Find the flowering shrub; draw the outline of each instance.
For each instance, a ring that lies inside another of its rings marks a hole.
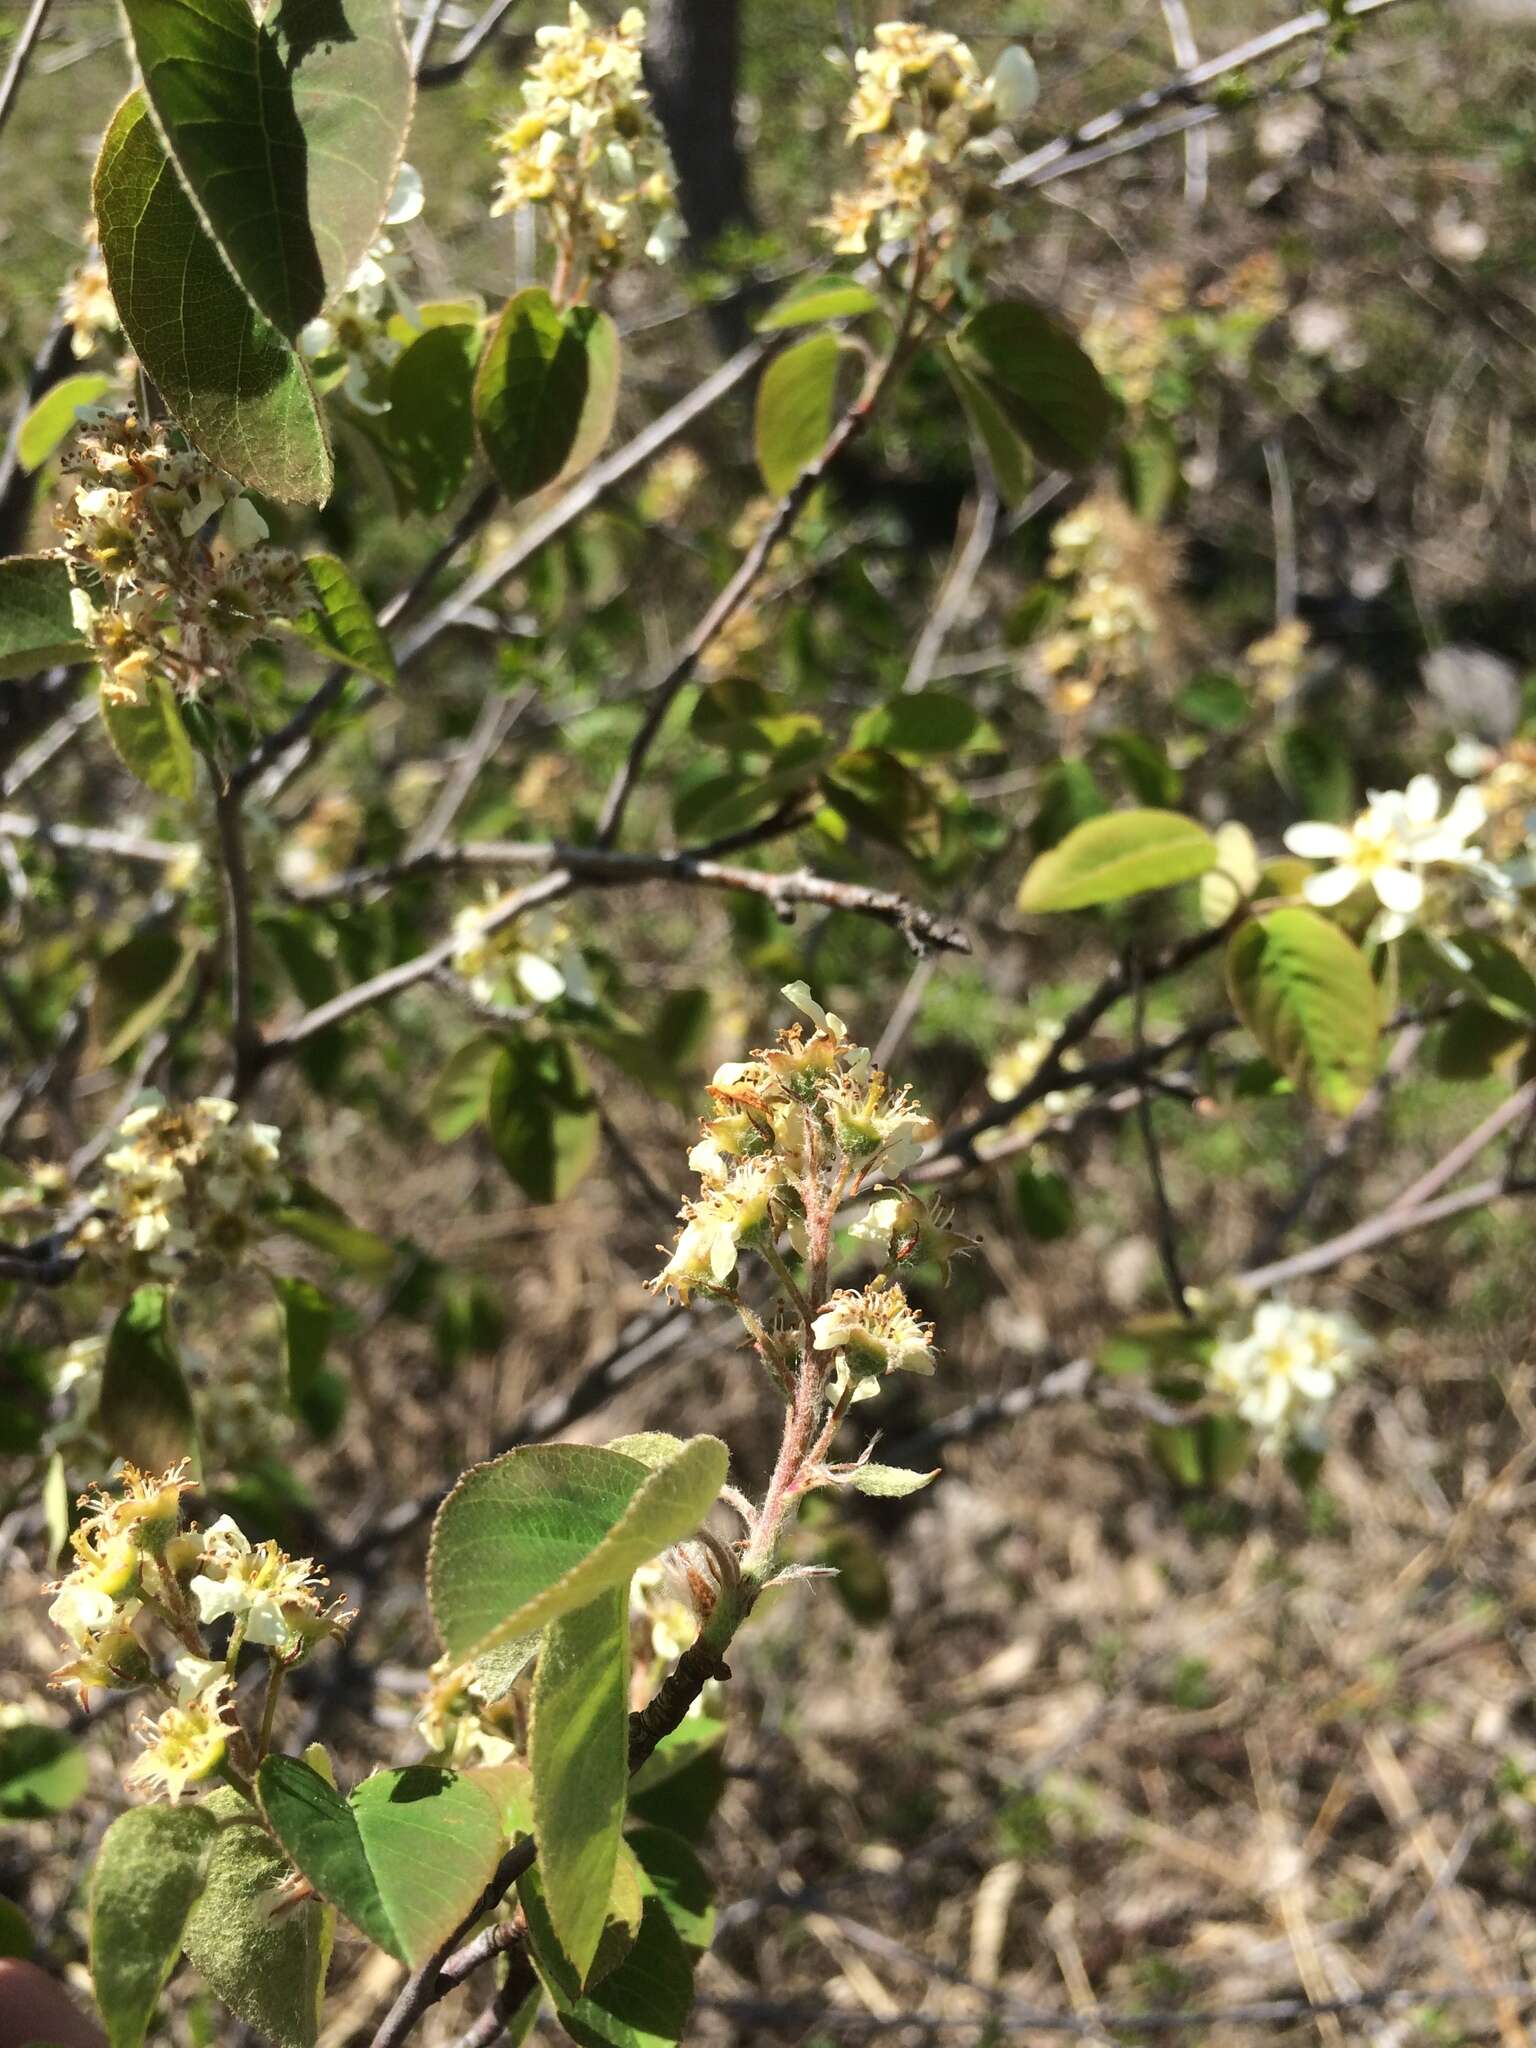
[[[392,1963],[373,2048],[399,2048],[453,1988],[493,1985],[466,2041],[525,2040],[546,2011],[584,2048],[679,2048],[713,1911],[691,1819],[719,1798],[732,1666],[773,1604],[818,1649],[821,1577],[902,1648],[915,1605],[965,1620],[936,1454],[1049,1400],[1104,1401],[1133,1416],[1151,1518],[1219,1542],[1189,1497],[1234,1487],[1253,1523],[1327,1518],[1330,1407],[1354,1373],[1373,1399],[1395,1372],[1394,1292],[1356,1284],[1381,1246],[1527,1194],[1536,1048],[1536,741],[1519,679],[1490,657],[1387,717],[1326,600],[1333,537],[1308,523],[1362,402],[1371,320],[1322,305],[1257,171],[1233,237],[1106,287],[1071,252],[1089,210],[1015,214],[1010,196],[1181,135],[1192,218],[1208,123],[1324,76],[1373,5],[1316,10],[1239,59],[1208,55],[1124,106],[1069,119],[1003,24],[886,21],[799,86],[807,138],[840,119],[856,171],[804,169],[704,252],[682,242],[690,156],[656,25],[549,8],[502,131],[427,134],[433,200],[404,158],[416,93],[460,77],[499,25],[356,0],[322,34],[245,0],[123,0],[132,78],[95,165],[93,256],[72,276],[1,474],[0,643],[2,1009],[19,1051],[0,1098],[7,1529],[38,1552],[69,1712],[97,1731],[130,1695],[142,1712],[78,1928],[66,1883],[49,1894],[61,1954],[86,1961],[113,2048],[215,2026],[168,1982],[184,1958],[235,2021],[285,2048],[355,2029]],[[658,1427],[604,1438],[603,1405],[678,1342],[704,1359]],[[912,1516],[936,1560],[915,1601],[880,1585]],[[996,1979],[1008,1899],[971,1915],[978,1978]],[[1380,1201],[1372,1178],[1459,1116],[1456,1136]],[[338,1919],[355,1936],[336,2008],[323,2011]],[[1491,494],[1509,450],[1491,430],[1472,465]],[[1420,1060],[1444,1092],[1395,1112]],[[423,1586],[397,1563],[430,1521]],[[780,997],[797,1017],[744,1054]],[[1389,585],[1357,562],[1350,606]]]

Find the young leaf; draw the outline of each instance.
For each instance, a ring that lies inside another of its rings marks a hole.
[[[340,1375],[326,1367],[325,1358],[335,1318],[335,1305],[308,1280],[284,1276],[274,1276],[273,1284],[283,1310],[287,1364],[287,1394],[290,1407],[316,1438],[328,1438],[338,1426],[346,1404],[346,1384]]]
[[[103,687],[101,695],[101,718],[114,749],[132,774],[159,795],[190,803],[197,789],[197,759],[170,682],[157,673],[146,680],[142,699],[135,702],[116,701]]]
[[[49,556],[15,556],[0,558],[0,680],[28,678],[55,664],[84,660],[89,652],[71,612],[71,586],[66,564],[61,558]]]
[[[463,483],[474,452],[473,388],[480,333],[475,326],[459,324],[433,327],[408,344],[390,370],[387,427],[390,448],[406,477],[418,509],[431,515],[443,510]]]
[[[366,1937],[412,1967],[427,1958],[470,1911],[495,1867],[503,1837],[500,1815],[490,1793],[467,1777],[423,1764],[379,1773],[363,1781],[345,1801],[310,1765],[275,1753],[264,1760],[257,1778],[262,1809],[282,1845],[321,1897],[339,1909]]]
[[[174,1348],[168,1291],[160,1286],[141,1286],[118,1316],[109,1335],[102,1375],[98,1424],[112,1452],[150,1472],[165,1471],[183,1457],[191,1458],[196,1470],[197,1434],[191,1397]]]
[[[563,2029],[582,2048],[676,2048],[683,2037],[693,1999],[693,1962],[659,1896],[646,1899],[639,1935],[622,1964],[576,2002],[567,2001],[556,1986],[546,1981]]]
[[[564,1040],[517,1037],[505,1044],[492,1077],[488,1121],[492,1143],[507,1172],[534,1202],[560,1201],[578,1184],[590,1166],[600,1137],[600,1122],[585,1068],[574,1050]]]
[[[658,1898],[685,1947],[696,1956],[709,1949],[714,1933],[713,1887],[700,1859],[690,1843],[669,1828],[644,1826],[630,1830],[628,1841],[640,1863],[647,1894]]]
[[[829,274],[825,274],[793,284],[756,322],[757,332],[766,333],[838,319],[855,317],[878,309],[880,301],[869,288],[855,279]]]
[[[1067,911],[1114,902],[1141,893],[1164,889],[1198,877],[1215,864],[1215,839],[1196,822],[1179,814],[1150,808],[1105,813],[1078,826],[1031,864],[1020,887],[1017,908],[1027,914]]]
[[[585,305],[560,312],[542,287],[529,287],[509,300],[490,338],[475,379],[473,397],[476,424],[489,462],[508,497],[516,501],[586,467],[599,454],[612,426],[619,385],[619,340],[611,319]]]
[[[86,1756],[74,1739],[64,1731],[40,1724],[22,1723],[0,1730],[0,1816],[10,1820],[47,1818],[67,1810],[83,1796],[89,1782]]]
[[[439,1071],[427,1100],[426,1117],[432,1135],[445,1144],[453,1141],[489,1116],[493,1079],[504,1049],[503,1039],[492,1033],[479,1033],[457,1049]]]
[[[209,1862],[202,1891],[187,1922],[183,1944],[188,1959],[220,2000],[276,2048],[315,2048],[335,1918],[333,1910],[313,1898],[274,1914],[274,1898],[292,1874],[288,1858],[275,1846],[247,1801],[231,1788],[219,1787],[197,1808],[223,1822]]]
[[[1325,1109],[1344,1115],[1358,1104],[1376,1071],[1380,1027],[1378,994],[1366,956],[1338,926],[1309,908],[1282,908],[1241,925],[1228,945],[1226,959],[1228,986],[1235,1009],[1268,1058]]]
[[[152,925],[129,938],[100,961],[90,1019],[99,1062],[107,1066],[138,1043],[167,1011],[184,984],[200,948],[166,925]]]
[[[253,309],[208,235],[165,154],[141,92],[125,98],[108,127],[96,168],[93,201],[111,290],[128,340],[178,423],[208,459],[246,484],[278,498],[321,504],[329,496],[333,477],[331,454],[314,391],[299,357],[278,330]]]
[[[130,38],[155,126],[204,227],[255,308],[290,338],[342,290],[382,224],[404,147],[413,96],[409,63],[394,0],[349,0],[326,22],[303,0],[290,0],[259,18],[239,0],[122,0]]]
[[[306,558],[303,567],[316,603],[288,622],[290,629],[322,653],[357,670],[388,686],[397,681],[394,655],[367,602],[342,562],[336,556],[321,554]]]
[[[1045,310],[1024,302],[1004,301],[982,307],[965,322],[950,344],[961,368],[980,385],[1016,433],[1046,462],[1072,471],[1090,466],[1100,454],[1116,414],[1116,404],[1092,362],[1066,327]]]
[[[852,1490],[874,1497],[887,1498],[903,1498],[922,1490],[938,1476],[938,1467],[925,1473],[876,1463],[866,1462],[853,1470],[847,1477],[847,1483]]]
[[[180,1955],[186,1923],[199,1896],[218,1832],[216,1820],[206,1806],[159,1805],[134,1808],[116,1818],[103,1837],[92,1871],[89,1912],[90,1965],[94,1990],[111,2048],[140,2048],[164,1985]]]
[[[728,1454],[719,1440],[704,1435],[689,1440],[672,1460],[652,1470],[614,1451],[579,1445],[529,1446],[469,1470],[452,1490],[436,1516],[428,1564],[428,1599],[445,1648],[456,1660],[477,1655],[500,1642],[531,1633],[627,1581],[637,1567],[698,1528],[724,1482]]]
[[[552,1623],[546,1632],[532,1691],[529,1759],[533,1782],[534,1832],[539,1854],[540,1880],[555,1936],[579,1983],[585,1984],[602,1936],[618,1857],[627,1786],[628,1672],[628,1580]]]
[[[777,498],[790,490],[821,452],[831,430],[838,372],[843,346],[835,334],[819,334],[805,338],[772,359],[759,382],[755,410],[754,446],[759,469],[767,490]]]
[[[21,425],[17,440],[17,459],[22,469],[34,472],[53,454],[75,427],[78,410],[95,404],[112,388],[113,378],[102,372],[83,372],[66,378],[51,387],[30,410]]]

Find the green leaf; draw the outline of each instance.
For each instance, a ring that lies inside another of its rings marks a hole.
[[[1027,1234],[1038,1242],[1053,1242],[1069,1234],[1075,1223],[1074,1206],[1070,1187],[1060,1174],[1036,1168],[1026,1160],[1018,1169],[1014,1183],[1015,1206]]]
[[[85,1754],[73,1738],[62,1730],[39,1724],[23,1723],[0,1730],[0,1816],[13,1820],[51,1817],[69,1808],[83,1796],[89,1779]]]
[[[75,428],[79,409],[96,404],[113,387],[113,377],[99,372],[82,372],[68,377],[53,386],[35,403],[22,422],[17,439],[17,459],[24,471],[36,471],[55,451]]]
[[[105,957],[98,967],[96,988],[91,1007],[91,1022],[100,1064],[109,1065],[138,1043],[166,1013],[181,989],[200,950],[197,944],[163,924],[139,931]]]
[[[71,582],[63,559],[50,556],[13,556],[0,559],[0,680],[30,677],[51,666],[85,659],[89,652],[71,613]]]
[[[496,1866],[503,1840],[500,1813],[488,1791],[465,1776],[423,1764],[379,1773],[363,1781],[345,1801],[315,1770],[294,1758],[270,1754],[261,1765],[257,1783],[263,1811],[285,1849],[322,1898],[338,1908],[367,1938],[412,1967],[424,1961],[470,1912]]]
[[[289,620],[290,629],[319,651],[389,686],[397,680],[394,656],[369,604],[338,557],[321,554],[305,558],[303,568],[315,600],[314,606]]]
[[[621,1962],[638,1935],[647,1890],[640,1866],[629,1844],[620,1840],[598,1948],[583,1980],[561,1946],[553,1925],[541,1873],[543,1866],[537,1863],[519,1879],[518,1890],[529,1932],[530,1943],[537,1956],[539,1970],[558,1986],[562,1996],[573,2002],[580,1998],[585,1984],[595,1984]]]
[[[585,1983],[603,1933],[618,1856],[628,1778],[628,1579],[553,1622],[546,1631],[532,1690],[529,1759],[533,1781],[534,1831],[539,1855],[541,1884],[556,1938],[580,1982]]]
[[[1137,809],[1108,813],[1079,825],[1031,864],[1020,887],[1017,908],[1027,914],[1058,912],[1115,902],[1140,893],[1168,888],[1198,877],[1214,864],[1217,850],[1212,836],[1194,821],[1179,814],[1155,809]]]
[[[1247,724],[1252,714],[1248,693],[1236,676],[1221,671],[1209,670],[1197,675],[1179,691],[1174,700],[1174,707],[1180,716],[1213,732],[1224,734],[1239,731]]]
[[[631,1781],[631,1805],[636,1796],[656,1791],[671,1779],[687,1771],[718,1748],[727,1732],[725,1722],[707,1715],[689,1715],[679,1727],[663,1738]]]
[[[1074,470],[1092,465],[1102,450],[1118,408],[1090,358],[1062,322],[1036,305],[1007,300],[982,307],[966,321],[950,343],[961,369],[978,382],[1013,429],[1041,459],[1059,468]]]
[[[851,729],[850,744],[854,749],[883,748],[898,754],[939,755],[961,751],[972,740],[980,719],[965,699],[936,690],[901,695],[862,714]]]
[[[1476,1003],[1459,1004],[1436,1037],[1433,1070],[1444,1080],[1484,1080],[1513,1061],[1515,1055],[1530,1043],[1530,1027],[1500,1016]]]
[[[489,1116],[493,1078],[504,1048],[503,1038],[490,1032],[475,1035],[451,1055],[434,1082],[426,1106],[426,1120],[433,1136],[443,1143],[451,1143]]]
[[[155,1805],[134,1808],[116,1818],[103,1837],[92,1872],[89,1911],[90,1966],[97,2003],[106,2026],[110,2048],[140,2048],[163,1988],[180,1955],[185,1927],[201,1892],[218,1833],[217,1821],[205,1805]]]
[[[759,381],[755,409],[754,444],[758,466],[767,490],[777,498],[787,493],[822,452],[831,429],[842,344],[835,334],[818,334],[801,340],[771,360]]]
[[[516,1184],[536,1203],[560,1201],[579,1183],[593,1161],[600,1135],[600,1121],[584,1064],[565,1040],[518,1037],[505,1044],[492,1078],[487,1126],[497,1155]]]
[[[1350,746],[1339,733],[1317,723],[1297,723],[1279,733],[1275,741],[1276,772],[1281,783],[1304,817],[1331,822],[1345,822],[1354,812],[1356,804],[1355,777]]]
[[[279,332],[254,310],[208,236],[166,156],[140,92],[125,98],[109,125],[95,170],[94,203],[101,245],[113,296],[128,340],[180,426],[207,458],[242,482],[278,498],[321,504],[330,494],[333,477],[331,455],[315,394],[299,357]]]
[[[674,2048],[682,2040],[693,1999],[693,1962],[659,1896],[646,1899],[639,1936],[622,1963],[576,2003],[566,2000],[555,1985],[546,1983],[563,2027],[580,2048]]]
[[[130,40],[155,125],[204,227],[256,309],[290,338],[341,291],[380,230],[403,152],[412,99],[411,71],[394,0],[341,0],[319,13],[311,0],[288,0],[259,20],[244,0],[122,0]]]
[[[851,825],[875,839],[921,858],[937,853],[942,823],[933,795],[922,779],[893,755],[881,749],[855,749],[838,756],[823,772],[822,784],[827,803]]]
[[[387,427],[389,446],[405,474],[418,509],[430,514],[443,511],[464,481],[474,453],[474,381],[480,334],[475,326],[447,325],[429,329],[408,345],[390,370]]]
[[[658,1898],[686,1949],[696,1956],[709,1949],[714,1933],[713,1888],[705,1868],[691,1844],[673,1830],[653,1825],[631,1829],[628,1839],[642,1869],[647,1892]]]
[[[1128,498],[1139,519],[1159,526],[1168,514],[1182,486],[1183,478],[1178,442],[1169,428],[1162,424],[1152,424],[1121,447],[1121,464]]]
[[[435,1521],[428,1566],[428,1599],[445,1648],[456,1660],[476,1656],[497,1643],[531,1633],[627,1581],[637,1567],[698,1528],[724,1482],[728,1454],[718,1439],[703,1436],[692,1438],[670,1462],[652,1470],[614,1451],[576,1444],[523,1447],[467,1472],[445,1499]]]
[[[1488,934],[1463,931],[1440,943],[1435,949],[1442,963],[1450,967],[1457,983],[1497,1016],[1518,1024],[1536,1024],[1536,981],[1512,951]]]
[[[1379,1040],[1379,1000],[1366,956],[1338,926],[1309,908],[1283,908],[1242,924],[1227,946],[1227,982],[1236,1011],[1269,1059],[1325,1109],[1342,1114],[1356,1107],[1376,1072]]]
[[[1231,1415],[1208,1415],[1189,1425],[1154,1424],[1148,1431],[1149,1448],[1156,1461],[1175,1484],[1193,1490],[1216,1493],[1246,1466],[1253,1441],[1250,1427]]]
[[[879,309],[880,301],[870,289],[855,279],[829,274],[825,274],[793,284],[756,322],[756,330],[761,333],[781,331],[799,326],[859,316]]]
[[[923,1473],[870,1461],[854,1468],[846,1477],[846,1484],[852,1490],[868,1496],[882,1498],[905,1498],[925,1488],[939,1475],[938,1468]]]
[[[985,452],[999,496],[1010,509],[1018,507],[1027,496],[1033,483],[1034,467],[1028,447],[987,385],[963,368],[950,347],[938,356],[975,436]]]
[[[560,312],[542,287],[529,287],[509,300],[491,336],[475,379],[473,397],[476,424],[487,458],[508,497],[515,501],[585,468],[601,450],[611,429],[619,387],[619,339],[611,319],[587,305]]]
[[[129,771],[156,793],[183,802],[191,802],[197,789],[197,758],[171,684],[162,674],[148,677],[141,701],[134,702],[114,701],[104,687],[101,694],[101,718],[114,749]]]
[[[340,1375],[326,1367],[325,1361],[336,1313],[334,1303],[309,1281],[275,1274],[272,1283],[283,1311],[289,1405],[314,1436],[323,1439],[335,1434],[346,1405],[346,1384]]]
[[[376,1234],[352,1223],[336,1203],[306,1180],[290,1179],[290,1204],[273,1215],[274,1226],[314,1246],[347,1267],[373,1280],[383,1280],[398,1262],[397,1248]]]
[[[168,1289],[153,1285],[140,1287],[118,1316],[109,1335],[102,1375],[98,1424],[112,1452],[150,1472],[164,1471],[186,1456],[197,1470],[197,1434],[192,1400],[174,1347]]]
[[[269,1837],[249,1803],[231,1788],[220,1787],[210,1794],[199,1807],[224,1823],[210,1859],[202,1892],[188,1920],[183,1944],[188,1960],[230,2010],[277,2048],[315,2048],[334,1927],[334,1911],[313,1898],[274,1914],[274,1897],[292,1875],[289,1860]]]
[[[32,1959],[36,1953],[36,1944],[26,1917],[10,1899],[0,1899],[0,1958]]]

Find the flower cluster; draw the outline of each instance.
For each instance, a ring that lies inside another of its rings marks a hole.
[[[311,1560],[290,1559],[271,1542],[252,1545],[228,1516],[203,1531],[182,1527],[182,1497],[192,1487],[185,1463],[156,1475],[125,1465],[117,1493],[99,1487],[80,1499],[85,1513],[71,1538],[73,1567],[55,1586],[49,1616],[74,1653],[50,1682],[86,1698],[93,1689],[154,1686],[172,1702],[158,1719],[139,1723],[146,1747],[127,1775],[129,1783],[165,1791],[172,1798],[221,1771],[233,1751],[245,1756],[250,1748],[232,1713],[233,1680],[240,1651],[247,1642],[264,1647],[281,1671],[300,1663],[319,1640],[340,1635],[352,1619],[339,1601],[327,1605]],[[154,1622],[177,1648],[168,1677],[158,1676],[148,1632]],[[224,1656],[210,1656],[204,1626],[227,1617],[233,1624]]]
[[[1338,1388],[1372,1349],[1369,1338],[1350,1317],[1271,1301],[1258,1305],[1246,1335],[1224,1339],[1216,1344],[1209,1367],[1209,1384],[1267,1444],[1301,1443],[1314,1448],[1320,1443],[1323,1414]]]
[[[1021,118],[1032,102],[1033,67],[1022,49],[1008,51],[991,79],[984,77],[971,49],[954,34],[898,20],[876,26],[873,45],[856,53],[857,83],[847,112],[847,139],[865,144],[863,184],[836,196],[823,224],[839,253],[861,254],[884,243],[924,237],[933,253],[952,242],[960,221],[986,206],[989,187],[977,161],[994,153],[993,137],[1003,123]]]
[[[1049,574],[1067,585],[1058,625],[1039,646],[1038,657],[1049,681],[1056,710],[1070,717],[1084,712],[1106,684],[1133,679],[1144,669],[1164,630],[1160,604],[1173,582],[1173,566],[1159,537],[1114,499],[1099,496],[1087,500],[1053,528]]]
[[[301,330],[298,339],[301,352],[314,363],[321,389],[339,386],[357,410],[376,415],[388,411],[387,373],[415,333],[414,311],[400,284],[404,261],[388,232],[381,234],[353,271],[340,298]],[[402,226],[421,214],[425,199],[420,176],[410,164],[402,164],[384,220],[385,229]]]
[[[74,488],[57,516],[62,556],[69,568],[75,624],[100,660],[104,693],[116,703],[141,703],[151,679],[161,676],[185,697],[230,674],[242,650],[272,625],[302,607],[298,558],[267,545],[268,527],[238,486],[189,448],[173,447],[166,430],[148,428],[133,411],[96,411],[83,415],[81,429],[63,467]]]
[[[545,210],[560,256],[563,287],[572,294],[588,277],[616,270],[637,247],[650,261],[668,262],[682,236],[670,156],[642,80],[643,15],[636,9],[626,10],[615,30],[594,28],[585,10],[572,0],[566,26],[546,26],[535,32],[540,54],[522,82],[522,112],[500,136],[501,186],[491,211],[501,215],[526,204]]]
[[[453,918],[452,970],[465,980],[477,1001],[488,1004],[523,1001],[545,1006],[567,996],[579,1003],[592,1003],[595,994],[584,959],[565,924],[552,913],[538,911],[498,924],[495,917],[508,896],[491,888],[480,904],[465,906]]]
[[[279,1168],[278,1129],[241,1119],[233,1101],[205,1096],[178,1108],[153,1098],[131,1112],[119,1127],[117,1143],[103,1161],[104,1177],[92,1195],[92,1211],[75,1235],[78,1247],[132,1284],[152,1278],[176,1278],[192,1270],[211,1275],[236,1266],[251,1243],[261,1211],[280,1203],[287,1189]]]
[[[799,1024],[781,1032],[775,1045],[719,1068],[708,1090],[715,1107],[688,1159],[702,1181],[701,1193],[680,1212],[683,1225],[666,1268],[650,1284],[687,1300],[694,1291],[732,1295],[741,1250],[775,1251],[783,1233],[802,1256],[811,1209],[828,1214],[865,1186],[897,1178],[915,1160],[931,1126],[905,1088],[895,1090],[864,1048],[850,1044],[844,1021],[815,1003],[802,983],[784,991],[816,1026],[808,1038]]]
[[[1486,845],[1496,861],[1520,861],[1523,867],[1529,865],[1529,850],[1536,835],[1536,742],[1514,739],[1500,749],[1471,737],[1458,740],[1446,758],[1451,773],[1471,784],[1487,815]],[[1519,887],[1531,886],[1523,873],[1517,879]]]
[[[996,1101],[1008,1104],[1028,1088],[1054,1051],[1062,1030],[1059,1022],[1045,1021],[1000,1053],[989,1066],[986,1078],[987,1093]],[[1070,1086],[1052,1088],[1020,1110],[1004,1130],[984,1135],[983,1150],[1006,1143],[1012,1150],[1016,1139],[1033,1139],[1057,1118],[1068,1114],[1084,1099],[1084,1089]],[[1070,1048],[1060,1059],[1064,1072],[1081,1065],[1080,1055]]]
[[[1422,918],[1426,906],[1428,873],[1433,870],[1476,871],[1486,879],[1494,878],[1473,842],[1486,822],[1486,809],[1476,789],[1462,788],[1442,816],[1440,791],[1433,775],[1415,775],[1404,791],[1370,791],[1366,809],[1348,826],[1309,821],[1289,828],[1283,838],[1288,849],[1303,858],[1330,863],[1307,877],[1302,890],[1307,902],[1321,908],[1337,907],[1360,891],[1373,895],[1379,908],[1371,932],[1381,942],[1397,937]]]

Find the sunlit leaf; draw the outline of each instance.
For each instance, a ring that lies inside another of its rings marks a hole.
[[[843,344],[832,334],[818,334],[801,340],[771,360],[759,381],[755,412],[754,443],[759,470],[768,491],[778,497],[786,493],[822,452],[831,428]]]
[[[508,497],[514,501],[585,468],[602,449],[612,425],[619,387],[619,345],[617,332],[608,316],[584,304],[561,312],[541,287],[530,287],[510,299],[491,335],[476,376],[473,395],[476,424],[489,462]]]
[[[1324,1108],[1342,1115],[1357,1105],[1376,1072],[1380,1034],[1379,997],[1366,956],[1337,925],[1308,908],[1281,908],[1240,925],[1227,947],[1227,980],[1235,1009],[1268,1058]]]
[[[216,1818],[206,1807],[156,1805],[133,1808],[113,1821],[102,1840],[91,1874],[89,1940],[93,1988],[111,2048],[140,2048],[165,1983],[180,1956],[186,1925],[200,1894],[218,1833]]]
[[[71,586],[67,566],[61,558],[48,556],[13,556],[0,559],[0,680],[30,677],[55,664],[80,661],[89,654],[71,612]]]
[[[1141,809],[1107,813],[1079,825],[1032,863],[1019,889],[1018,910],[1030,914],[1067,911],[1115,902],[1140,893],[1164,889],[1196,878],[1215,864],[1216,848],[1212,836],[1193,819],[1161,810]]]

